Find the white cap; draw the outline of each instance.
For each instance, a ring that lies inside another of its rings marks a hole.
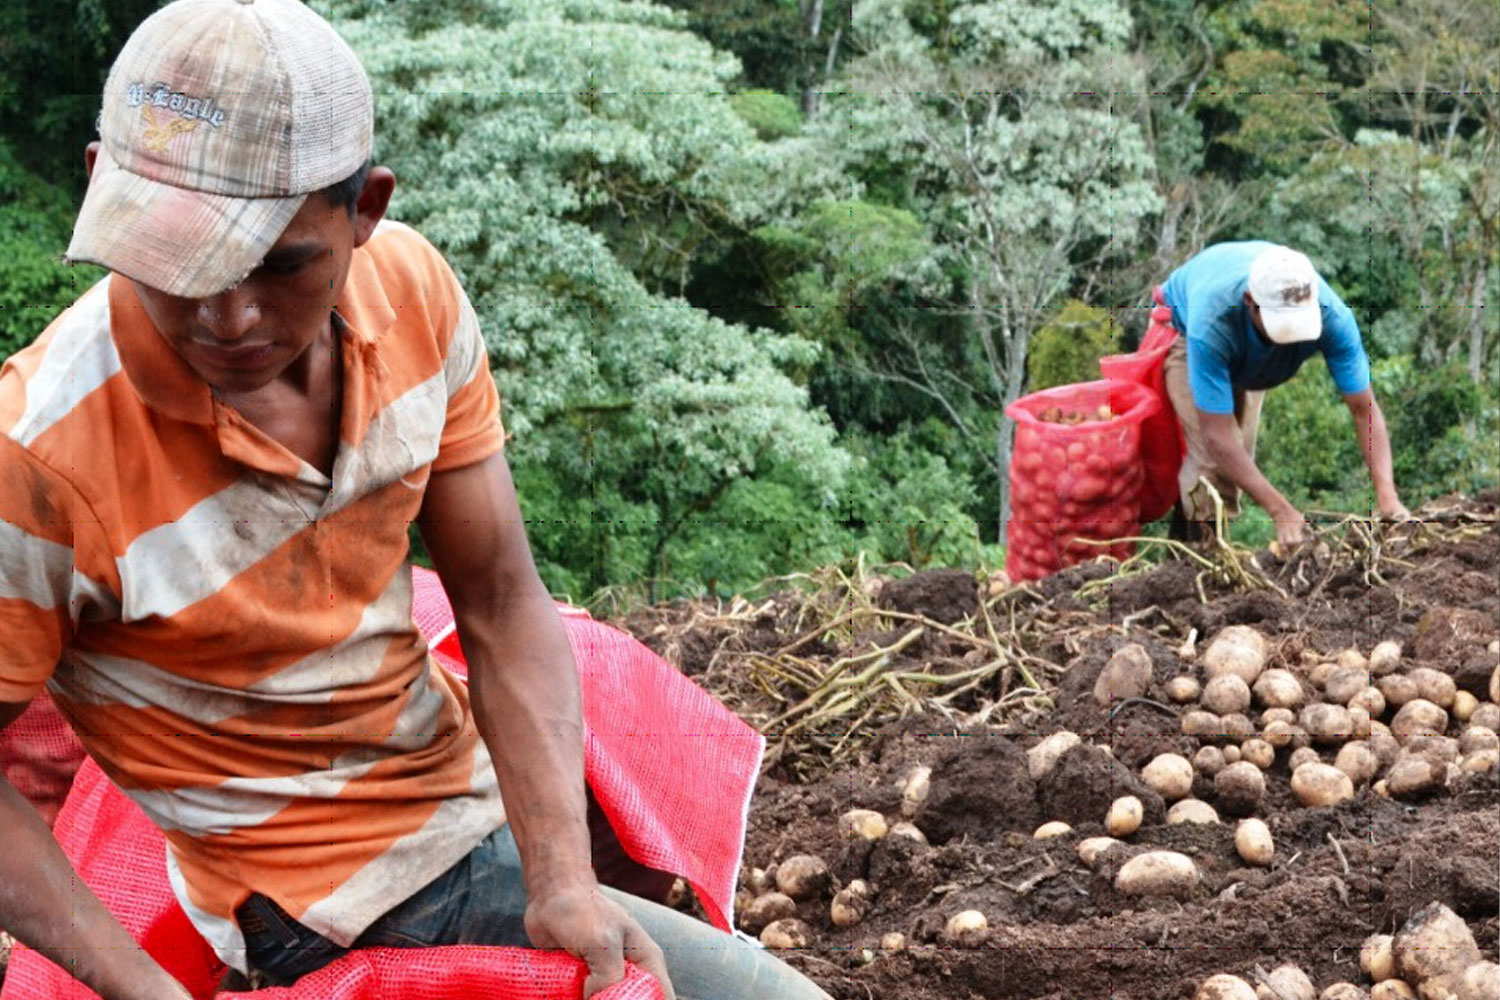
[[[1255,258],[1249,270],[1248,291],[1258,307],[1266,336],[1275,343],[1283,345],[1316,340],[1321,336],[1322,325],[1318,294],[1319,278],[1310,260],[1301,253],[1282,246],[1274,246],[1264,251]]]
[[[177,0],[146,19],[127,40],[106,81],[99,123],[101,145],[66,258],[97,263],[160,290],[191,299],[211,295],[242,281],[259,263],[310,194],[348,178],[369,160],[373,142],[373,99],[369,82],[357,57],[324,19],[298,0]]]

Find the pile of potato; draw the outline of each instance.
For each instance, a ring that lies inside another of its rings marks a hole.
[[[1467,924],[1445,905],[1434,902],[1413,915],[1396,935],[1374,935],[1367,939],[1360,951],[1360,969],[1370,983],[1368,987],[1346,981],[1331,984],[1319,992],[1304,971],[1294,965],[1281,965],[1267,974],[1256,974],[1257,985],[1253,987],[1246,978],[1229,974],[1212,975],[1199,986],[1193,1000],[1493,1000],[1500,995],[1500,964],[1484,959]]]

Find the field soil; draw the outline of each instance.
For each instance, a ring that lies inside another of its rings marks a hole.
[[[1237,745],[1239,740],[1190,737],[1164,685],[1179,674],[1204,678],[1197,654],[1226,625],[1251,625],[1269,640],[1269,663],[1303,677],[1350,647],[1366,655],[1383,639],[1402,643],[1401,670],[1434,667],[1485,702],[1500,636],[1500,495],[1429,504],[1416,523],[1392,527],[1352,521],[1323,527],[1318,544],[1286,561],[1227,548],[1196,558],[1182,551],[1151,569],[1080,567],[1022,588],[952,570],[811,580],[755,600],[649,608],[619,622],[767,732],[770,753],[751,808],[743,880],[748,888],[795,854],[819,856],[832,870],[829,886],[797,905],[811,940],[788,958],[839,1000],[1189,1000],[1207,976],[1227,971],[1251,981],[1284,962],[1301,966],[1319,991],[1340,980],[1369,986],[1357,963],[1360,945],[1371,933],[1392,933],[1425,904],[1440,900],[1462,917],[1492,961],[1500,945],[1500,781],[1494,768],[1452,774],[1446,786],[1398,800],[1361,783],[1352,799],[1330,807],[1304,808],[1289,791],[1288,750],[1277,750],[1256,815],[1269,825],[1276,851],[1269,866],[1249,866],[1234,849],[1235,811],[1200,774],[1192,795],[1220,808],[1222,824],[1164,823],[1165,802],[1140,781],[1140,768],[1160,753],[1192,757],[1202,744]],[[1112,878],[1121,861],[1148,848],[1177,851],[1195,860],[1202,881],[1183,898],[1122,896]],[[910,818],[928,843],[893,835],[871,841],[840,833],[839,816],[858,807],[901,822],[903,784],[918,767],[931,768],[930,794]],[[1137,698],[1099,702],[1093,691],[1107,660],[1128,642],[1150,655],[1150,679]],[[1080,839],[1102,835],[1109,803],[1127,793],[1142,798],[1146,821],[1091,869],[1077,857]],[[830,922],[830,895],[857,878],[870,886],[868,913],[850,928]],[[1033,780],[1025,751],[1062,729],[1082,738],[1046,775]],[[829,673],[913,695],[822,697]],[[950,916],[970,908],[986,914],[988,931],[958,939],[945,931]],[[1065,820],[1074,832],[1052,839],[1033,839],[1038,825]],[[881,948],[891,931],[904,935],[904,948]]]

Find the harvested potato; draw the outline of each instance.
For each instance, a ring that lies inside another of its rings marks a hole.
[[[1434,901],[1416,912],[1394,936],[1391,945],[1396,974],[1409,983],[1417,983],[1419,994],[1428,993],[1441,997],[1443,990],[1455,991],[1466,970],[1483,959],[1472,933],[1463,919],[1442,903]]]
[[[1201,710],[1192,710],[1183,714],[1181,721],[1181,729],[1184,735],[1200,738],[1210,738],[1222,735],[1222,728],[1218,717],[1214,713]]]
[[[740,917],[740,925],[747,933],[757,934],[766,927],[779,920],[794,916],[797,911],[795,900],[783,893],[772,890],[755,897],[744,910]]]
[[[1038,827],[1034,832],[1033,839],[1038,840],[1050,839],[1071,834],[1074,829],[1064,821],[1049,821]]]
[[[1296,749],[1307,745],[1311,738],[1302,727],[1291,722],[1278,719],[1265,723],[1261,737],[1275,749],[1291,748]]]
[[[1216,974],[1203,982],[1194,993],[1194,1000],[1257,1000],[1254,989],[1243,979],[1229,974]]]
[[[1200,703],[1204,709],[1221,716],[1237,713],[1244,713],[1249,709],[1252,696],[1250,687],[1243,678],[1233,673],[1224,673],[1208,681],[1200,698]]]
[[[1220,725],[1223,735],[1227,738],[1240,742],[1256,735],[1256,727],[1246,714],[1238,712],[1232,712],[1221,716]]]
[[[1449,765],[1439,760],[1423,756],[1404,756],[1395,762],[1384,777],[1390,798],[1407,800],[1425,797],[1441,791],[1447,786]]]
[[[1316,663],[1307,674],[1308,681],[1316,688],[1320,689],[1324,688],[1329,678],[1337,671],[1343,669],[1355,669],[1336,662],[1329,662],[1325,661]]]
[[[1321,762],[1321,757],[1313,747],[1302,747],[1293,751],[1288,760],[1288,768],[1293,773],[1304,764]]]
[[[1369,669],[1369,660],[1357,649],[1351,647],[1339,652],[1335,658],[1337,667],[1359,669]]]
[[[1215,824],[1220,822],[1220,818],[1211,805],[1198,799],[1186,798],[1174,804],[1166,813],[1166,823],[1170,825],[1189,822],[1194,823]]]
[[[1293,772],[1290,785],[1294,795],[1303,806],[1313,807],[1329,806],[1353,797],[1355,789],[1349,776],[1334,766],[1318,762],[1312,762],[1301,765]]]
[[[1227,765],[1222,752],[1219,748],[1211,745],[1205,745],[1196,752],[1193,759],[1193,767],[1199,772],[1211,778]]]
[[[830,905],[830,920],[836,927],[851,927],[862,921],[867,913],[871,902],[868,884],[861,880],[854,880],[848,886],[836,893]]]
[[[1359,741],[1351,741],[1340,748],[1333,766],[1344,772],[1356,786],[1366,784],[1373,779],[1379,770],[1379,761],[1367,742]]]
[[[1120,841],[1112,837],[1092,837],[1083,839],[1078,845],[1077,852],[1081,861],[1087,866],[1092,868],[1101,853],[1113,847],[1120,845]]]
[[[1375,934],[1366,938],[1360,949],[1359,960],[1361,971],[1376,983],[1392,978],[1395,974],[1394,956],[1391,949],[1393,936],[1389,934]]]
[[[1480,704],[1475,695],[1465,690],[1459,690],[1455,693],[1454,702],[1451,710],[1453,715],[1459,722],[1466,723],[1470,720],[1475,710]]]
[[[1493,1000],[1500,995],[1500,964],[1486,960],[1470,965],[1459,982],[1457,994],[1458,1000]]]
[[[1381,767],[1389,767],[1399,755],[1400,745],[1384,726],[1372,725],[1371,734],[1367,742],[1375,753]]]
[[[1253,688],[1254,697],[1257,703],[1266,708],[1291,708],[1299,705],[1305,700],[1306,694],[1299,679],[1289,671],[1277,668],[1264,671],[1257,679]]]
[[[1185,704],[1193,702],[1199,698],[1201,691],[1201,686],[1197,680],[1190,676],[1182,675],[1171,679],[1165,686],[1165,693],[1170,700],[1178,704]]]
[[[1249,818],[1240,821],[1236,829],[1235,840],[1236,851],[1246,863],[1263,867],[1269,865],[1274,855],[1274,840],[1268,826],[1259,818]]]
[[[795,855],[778,864],[775,877],[777,889],[794,900],[805,900],[820,894],[831,884],[831,874],[827,865],[821,858],[809,855]]]
[[[1259,632],[1249,626],[1231,625],[1220,631],[1210,643],[1203,655],[1203,667],[1207,678],[1212,679],[1226,673],[1236,674],[1249,685],[1253,683],[1265,667],[1268,651],[1267,641]]]
[[[1372,674],[1379,676],[1392,673],[1400,666],[1402,651],[1401,643],[1391,640],[1386,640],[1377,644],[1372,651],[1369,658],[1369,668]]]
[[[1345,982],[1338,982],[1328,986],[1319,995],[1319,1000],[1369,1000],[1369,995],[1366,991],[1351,983]]]
[[[1227,745],[1222,748],[1222,753],[1226,764],[1230,764],[1239,762],[1241,758],[1241,753],[1240,748],[1236,745]]]
[[[1300,712],[1299,723],[1316,744],[1331,745],[1342,743],[1351,737],[1353,726],[1353,720],[1347,707],[1322,702],[1318,702],[1309,705]]]
[[[1135,796],[1122,796],[1112,803],[1106,817],[1105,826],[1111,836],[1118,837],[1128,836],[1138,830],[1143,820],[1144,811],[1142,802]]]
[[[1265,977],[1265,981],[1257,986],[1256,993],[1259,1000],[1316,1000],[1316,989],[1304,971],[1295,965],[1285,964],[1275,968]]]
[[[915,817],[929,796],[932,768],[925,766],[919,766],[910,773],[903,784],[901,810],[902,816],[909,818]],[[1038,777],[1033,775],[1034,780]]]
[[[1351,738],[1358,740],[1367,740],[1372,732],[1373,721],[1368,713],[1363,707],[1351,706],[1346,708],[1350,715],[1351,723]]]
[[[1346,705],[1351,709],[1358,707],[1364,709],[1372,719],[1377,718],[1384,714],[1387,706],[1386,699],[1379,689],[1373,686],[1368,686],[1355,694]]]
[[[1168,753],[1156,756],[1142,768],[1141,777],[1145,784],[1165,800],[1172,801],[1183,798],[1190,793],[1193,779],[1193,766],[1181,755]]]
[[[1448,713],[1437,705],[1425,699],[1415,698],[1404,704],[1391,721],[1390,730],[1398,741],[1404,743],[1413,735],[1421,733],[1441,734],[1445,732],[1448,724]]]
[[[1417,994],[1407,983],[1399,979],[1390,979],[1373,985],[1370,995],[1371,1000],[1418,1000]]]
[[[1231,815],[1246,816],[1255,812],[1265,795],[1265,779],[1262,770],[1252,762],[1243,760],[1237,763],[1227,765],[1214,779],[1214,788],[1220,807]]]
[[[1470,725],[1463,730],[1458,741],[1458,748],[1461,754],[1469,754],[1481,749],[1500,747],[1500,735],[1493,730],[1477,725]]]
[[[767,948],[777,950],[794,950],[807,948],[812,940],[811,929],[801,919],[787,918],[772,923],[764,928],[758,938]]]
[[[1470,724],[1482,725],[1486,727],[1500,732],[1500,705],[1490,702],[1479,704],[1469,719]]]
[[[1489,747],[1476,750],[1462,758],[1459,764],[1460,771],[1471,773],[1486,773],[1500,766],[1500,749]]]
[[[1370,673],[1365,670],[1338,668],[1328,677],[1323,686],[1326,700],[1332,704],[1347,705],[1354,696],[1364,689],[1370,686]]]
[[[971,909],[959,912],[950,917],[945,926],[945,934],[948,939],[962,946],[973,946],[982,941],[988,930],[988,920],[981,911]]]
[[[1441,671],[1426,667],[1420,667],[1409,671],[1407,675],[1415,684],[1420,698],[1447,710],[1452,708],[1457,691],[1457,687],[1453,677]]]
[[[873,841],[881,839],[888,833],[889,827],[883,815],[876,811],[865,809],[852,809],[839,816],[839,827],[841,835],[846,838],[856,838],[866,841]]]
[[[1258,738],[1251,738],[1240,745],[1242,761],[1247,761],[1263,771],[1269,769],[1275,761],[1275,749],[1268,741]]]
[[[1130,859],[1122,865],[1115,879],[1115,887],[1122,895],[1163,896],[1182,899],[1190,897],[1199,884],[1200,874],[1195,863],[1185,855],[1170,851],[1150,851]]]
[[[1062,755],[1082,742],[1080,737],[1075,733],[1067,730],[1063,730],[1046,737],[1033,747],[1026,751],[1028,772],[1033,781],[1039,781],[1049,773]]]
[[[1388,707],[1397,708],[1420,696],[1415,681],[1403,674],[1392,674],[1378,678],[1376,686],[1383,696]]]
[[[888,836],[906,839],[925,846],[929,843],[928,838],[916,825],[908,821],[900,821],[891,826]]]
[[[879,945],[882,951],[895,952],[904,950],[906,946],[906,940],[905,935],[900,932],[892,931],[882,935]]]

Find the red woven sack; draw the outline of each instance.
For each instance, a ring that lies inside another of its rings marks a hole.
[[[1140,493],[1140,522],[1147,523],[1159,519],[1171,510],[1179,495],[1178,475],[1185,452],[1185,442],[1178,418],[1167,394],[1164,372],[1165,357],[1180,333],[1173,327],[1171,312],[1158,285],[1153,294],[1156,303],[1151,313],[1151,321],[1138,351],[1100,358],[1101,372],[1106,380],[1144,385],[1160,399],[1160,408],[1142,422],[1140,448],[1144,479]]]
[[[37,695],[23,713],[0,733],[0,774],[30,802],[50,825],[54,822],[85,754],[66,721],[44,689]]]
[[[761,736],[633,638],[594,621],[580,610],[561,606],[584,692],[586,772],[589,783],[626,852],[645,865],[684,876],[694,887],[712,923],[727,931],[731,927],[733,890],[741,858],[746,811],[763,748]],[[151,822],[87,759],[54,829],[82,878],[141,945],[201,1000],[211,998],[225,969],[181,911],[165,875],[165,842]],[[289,988],[257,992],[271,1000],[576,1000],[586,968],[567,954],[522,949],[451,947],[420,950],[373,950],[351,953]],[[95,994],[38,953],[17,945],[0,994],[0,1000],[98,1000]],[[414,617],[440,663],[463,677],[467,670],[451,626],[452,614],[435,574],[415,571]],[[625,980],[598,995],[601,1000],[661,1000],[661,989],[651,977],[631,967]]]
[[[1102,555],[1125,559],[1133,549],[1130,543],[1116,540],[1133,535],[1139,526],[1139,494],[1143,476],[1140,459],[1141,424],[1161,406],[1158,397],[1142,385],[1101,380],[1048,389],[1017,399],[1005,411],[1018,424],[1010,469],[1012,515],[1007,528],[1006,571],[1013,581],[1036,579],[1070,565]],[[1076,424],[1058,423],[1043,417],[1067,415],[1081,418]],[[1097,415],[1102,407],[1109,407],[1109,416],[1101,420]]]

